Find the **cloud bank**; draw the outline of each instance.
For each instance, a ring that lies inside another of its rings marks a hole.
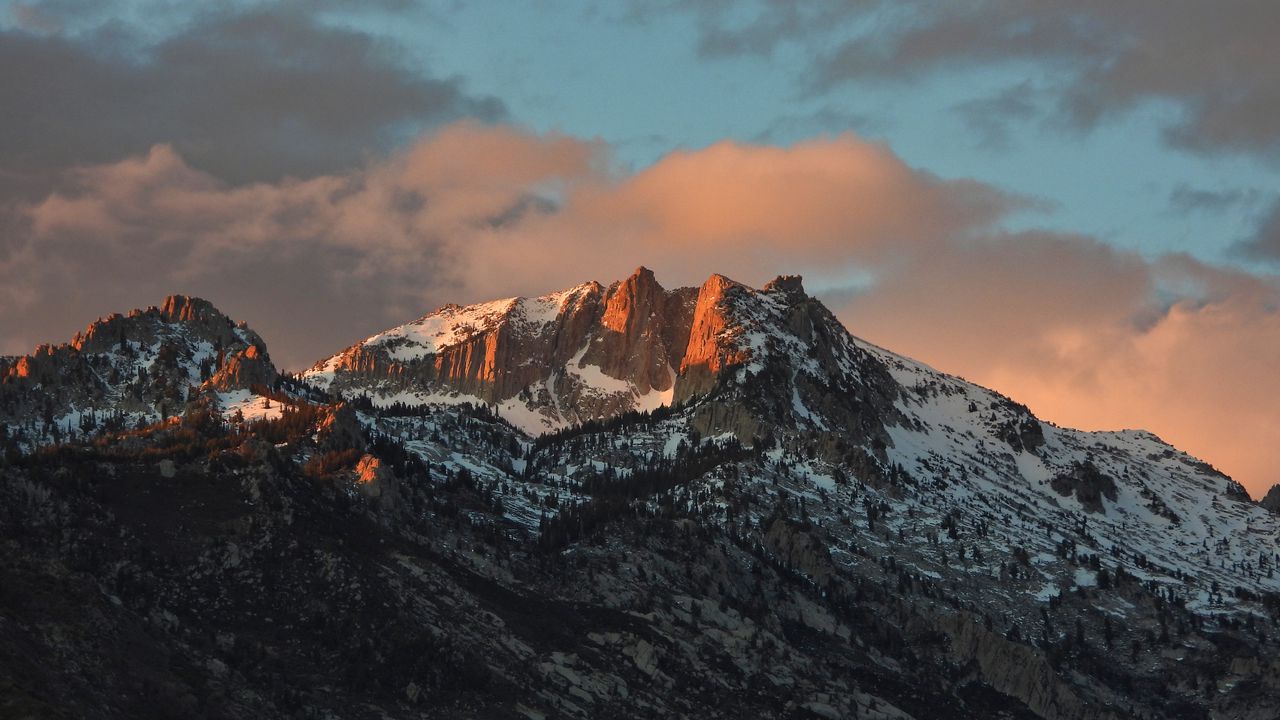
[[[1280,160],[1280,65],[1276,61],[1274,30],[1280,22],[1280,5],[1266,0],[1231,0],[1209,3],[1198,0],[1130,0],[1126,2],[1082,2],[1078,0],[977,0],[961,3],[940,3],[929,0],[819,0],[807,3],[763,2],[743,4],[712,0],[633,0],[637,13],[681,8],[696,15],[700,30],[699,48],[704,56],[771,55],[781,46],[799,44],[814,58],[806,77],[812,92],[822,93],[851,81],[894,82],[967,68],[1010,68],[1051,79],[1055,106],[1051,110],[1082,129],[1151,99],[1176,104],[1180,114],[1164,131],[1171,145],[1198,152],[1255,152]],[[999,102],[958,108],[971,118],[978,112],[989,122],[1000,108]]]
[[[242,7],[226,3],[208,3],[175,20],[177,30],[155,41],[128,24],[106,20],[121,10],[107,1],[93,8],[17,4],[18,27],[0,34],[0,142],[0,168],[12,176],[7,184],[0,175],[0,194],[19,189],[72,164],[110,161],[164,142],[182,153],[186,161],[221,178],[238,182],[325,173],[360,165],[370,151],[387,150],[425,129],[462,118],[498,120],[507,112],[500,99],[468,95],[457,78],[434,78],[424,67],[411,67],[402,48],[354,29],[323,24],[314,6],[293,2]],[[93,14],[96,9],[107,16],[80,34],[60,31],[64,19]]]
[[[699,283],[714,270],[757,285],[781,272],[800,272],[856,334],[1012,395],[1047,419],[1088,429],[1143,426],[1238,477],[1256,496],[1276,480],[1280,351],[1280,281],[1204,265],[1181,255],[1150,261],[1082,236],[1001,230],[1002,219],[1032,202],[973,181],[944,179],[908,166],[884,146],[847,135],[779,148],[724,142],[699,151],[674,153],[636,174],[618,171],[604,143],[464,122],[423,138],[401,153],[368,162],[359,170],[301,180],[231,183],[193,167],[176,148],[162,144],[122,161],[81,166],[58,176],[56,190],[0,211],[0,301],[15,309],[0,320],[7,353],[69,335],[98,313],[154,303],[170,291],[199,293],[263,331],[277,357],[296,369],[382,328],[412,319],[440,304],[544,292],[591,279],[608,282],[645,263],[669,286]]]

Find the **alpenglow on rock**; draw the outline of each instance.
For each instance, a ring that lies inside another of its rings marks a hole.
[[[594,282],[536,298],[512,298],[467,306],[447,305],[413,322],[375,335],[314,366],[303,377],[341,397],[368,396],[377,404],[481,403],[491,405],[516,426],[535,433],[635,410],[653,409],[711,391],[723,369],[743,367],[761,352],[767,336],[758,325],[771,320],[794,324],[801,340],[823,346],[823,338],[813,336],[814,328],[834,318],[810,318],[817,304],[805,295],[799,277],[784,277],[758,291],[717,274],[697,288],[663,289],[649,269],[642,267],[626,279],[606,287]]]
[[[92,323],[67,344],[38,346],[31,355],[0,359],[0,422],[25,445],[36,445],[99,429],[131,427],[138,422],[154,422],[182,412],[189,402],[204,394],[222,391],[218,398],[251,396],[255,388],[270,386],[278,376],[262,339],[244,324],[237,324],[204,299],[173,294],[161,306],[110,315]]]

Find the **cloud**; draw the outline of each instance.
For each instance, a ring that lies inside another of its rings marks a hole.
[[[1280,200],[1277,200],[1262,218],[1253,236],[1236,246],[1237,251],[1246,258],[1280,264]]]
[[[534,137],[507,129],[462,124],[450,127],[388,159],[372,162],[362,170],[301,180],[231,184],[190,166],[173,147],[158,144],[143,155],[112,163],[79,167],[61,176],[58,191],[0,213],[0,226],[14,229],[0,246],[0,288],[8,310],[0,320],[0,336],[24,338],[26,346],[67,336],[100,313],[155,303],[172,291],[204,295],[231,314],[249,320],[273,342],[277,358],[297,368],[366,335],[471,291],[465,285],[474,257],[467,244],[475,235],[495,232],[497,218],[520,219],[513,209],[525,204],[525,214],[542,212],[548,205],[529,201],[539,193],[549,196],[602,173],[596,144],[552,136]]]
[[[515,230],[477,238],[474,244],[483,260],[473,268],[473,283],[487,288],[523,273],[533,285],[576,283],[590,277],[622,277],[639,264],[648,265],[669,283],[698,284],[713,270],[761,284],[783,269],[841,278],[857,263],[882,264],[906,254],[924,252],[951,237],[965,237],[989,228],[999,217],[1028,202],[972,181],[944,180],[907,166],[886,147],[847,134],[781,148],[724,141],[695,152],[675,152],[640,172],[606,184],[590,183],[565,196],[558,212],[532,217]]]
[[[1213,269],[1184,257],[1167,258],[1153,264],[1084,238],[1022,233],[997,239],[994,243],[927,256],[838,307],[838,313],[855,334],[1010,395],[1052,422],[1085,429],[1146,428],[1235,476],[1257,497],[1280,478],[1275,469],[1280,458],[1272,440],[1280,428],[1273,401],[1280,389],[1274,370],[1280,360],[1280,279],[1260,280],[1241,273]]]
[[[0,31],[0,144],[0,168],[15,176],[6,182],[0,177],[0,193],[19,193],[23,184],[46,188],[48,175],[70,165],[111,161],[161,143],[173,146],[194,166],[229,181],[274,180],[287,175],[308,176],[359,166],[370,153],[384,152],[427,128],[465,117],[495,120],[506,114],[499,99],[469,95],[458,79],[433,77],[405,63],[403,50],[355,29],[323,24],[314,11],[296,3],[243,7],[220,3],[186,18],[170,19],[176,30],[155,41],[136,28],[110,19],[75,35],[56,30],[77,17],[59,4],[18,5],[18,29]]]
[[[978,145],[990,150],[1007,150],[1010,145],[1010,127],[1012,123],[1036,118],[1040,111],[1035,101],[1037,92],[1028,80],[1007,88],[992,96],[965,101],[954,106],[952,110],[958,113],[976,139]]]
[[[176,149],[164,145],[123,161],[82,167],[60,178],[62,189],[0,215],[20,240],[0,247],[0,287],[15,310],[0,317],[0,338],[44,340],[55,326],[67,337],[93,315],[153,302],[171,291],[200,293],[262,331],[278,357],[296,368],[390,325],[411,319],[441,304],[545,292],[592,279],[608,282],[645,263],[669,286],[697,284],[714,270],[757,285],[782,272],[801,272],[859,336],[1006,392],[1050,420],[1090,428],[1143,426],[1233,473],[1256,494],[1278,479],[1274,399],[1280,392],[1280,280],[1214,268],[1180,256],[1150,261],[1081,235],[1002,231],[1001,220],[1030,201],[969,180],[944,179],[910,167],[886,147],[847,134],[782,148],[723,142],[702,150],[673,153],[640,172],[622,172],[601,142],[471,124],[448,127],[385,159],[370,160],[361,170],[297,180],[233,184],[190,166]]]
[[[822,1],[805,4],[764,2],[749,6],[712,0],[663,3],[694,12],[701,30],[699,48],[705,55],[772,54],[783,44],[801,44],[814,59],[807,75],[814,91],[823,92],[850,81],[902,81],[968,67],[1038,68],[1044,75],[1062,79],[1056,92],[1062,111],[1082,128],[1148,100],[1172,101],[1181,109],[1181,118],[1164,130],[1164,137],[1175,146],[1199,152],[1231,151],[1264,154],[1280,160],[1280,56],[1271,31],[1280,23],[1280,5],[1262,0],[1207,3],[1196,0],[1137,0],[1113,3],[1082,3],[1077,0],[982,0],[964,3],[938,3],[925,0]]]
[[[1169,201],[1171,208],[1179,214],[1185,215],[1195,212],[1221,213],[1239,207],[1247,207],[1257,202],[1259,194],[1255,189],[1236,188],[1219,191],[1193,187],[1185,183],[1180,183],[1171,191]]]

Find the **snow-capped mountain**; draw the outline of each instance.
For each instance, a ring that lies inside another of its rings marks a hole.
[[[371,398],[370,423],[406,439],[429,460],[452,463],[457,451],[428,443],[401,418],[379,417],[376,408],[392,403],[428,408],[463,402],[485,404],[527,434],[676,403],[659,426],[630,432],[626,452],[598,449],[592,463],[617,469],[672,452],[674,443],[696,437],[762,448],[798,482],[801,496],[816,499],[843,491],[837,477],[865,484],[891,509],[887,529],[917,534],[950,518],[988,528],[1029,552],[1033,564],[1055,565],[1060,543],[1069,540],[1077,551],[1109,558],[1128,574],[1166,585],[1197,610],[1234,609],[1236,587],[1256,596],[1280,591],[1274,572],[1280,540],[1280,518],[1251,501],[1239,483],[1145,431],[1081,432],[1044,423],[1011,399],[853,337],[821,303],[805,294],[799,278],[782,277],[757,290],[715,274],[700,287],[664,291],[644,268],[606,290],[593,283],[534,299],[516,298],[467,307],[448,306],[408,325],[386,331],[321,363],[306,375],[341,396]],[[1063,577],[1048,574],[1030,593],[1042,599],[1094,581],[1089,571]],[[470,459],[456,462],[497,483],[521,486],[520,474]],[[525,492],[510,491],[508,516],[529,522],[550,511],[526,506]],[[578,484],[571,464],[556,474],[568,488]],[[502,462],[514,468],[522,463],[514,456]]]
[[[312,370],[340,394],[373,398],[366,422],[434,464],[475,475],[501,498],[504,520],[532,530],[563,514],[572,525],[599,503],[588,488],[609,476],[624,478],[660,458],[672,459],[696,446],[752,448],[756,458],[705,474],[703,498],[690,487],[684,499],[714,517],[742,502],[749,508],[725,526],[770,528],[781,507],[821,529],[824,550],[811,557],[775,537],[774,551],[805,565],[825,584],[833,577],[864,577],[887,556],[915,582],[950,584],[956,601],[1003,621],[1003,633],[1040,624],[1042,610],[1132,581],[1189,617],[1227,618],[1267,611],[1262,599],[1278,597],[1280,518],[1249,500],[1241,485],[1145,431],[1083,432],[1052,426],[1003,396],[854,338],[795,278],[782,278],[758,290],[714,275],[700,288],[662,292],[693,312],[664,318],[663,329],[689,329],[663,344],[670,381],[670,407],[658,421],[623,423],[619,430],[587,432],[586,454],[556,446],[521,456],[497,446],[460,452],[432,418],[379,415],[376,405],[488,400],[497,413],[529,432],[528,415],[568,422],[559,410],[574,406],[578,421],[607,411],[565,404],[554,390],[558,377],[595,377],[590,388],[619,387],[614,412],[640,407],[654,365],[589,365],[593,333],[562,346],[504,342],[520,337],[522,307],[557,305],[561,322],[596,285],[532,300],[515,299],[469,308],[447,308],[408,328],[450,322],[430,348],[393,358],[385,375],[375,361],[362,373],[343,370],[342,358],[382,352],[410,332],[403,327],[373,338]],[[436,366],[449,349],[471,341],[493,349],[482,377],[462,386],[438,371],[416,376],[408,367]],[[1133,620],[1132,599],[1103,599],[1091,601],[1092,623]],[[611,291],[640,279],[650,283],[643,270]],[[510,351],[516,347],[536,348],[532,357]],[[651,371],[644,377],[628,374],[629,366]],[[526,384],[528,367],[542,373]],[[564,337],[556,328],[544,337]]]
[[[182,398],[214,399],[227,425],[182,421],[47,453],[0,471],[0,517],[65,539],[31,545],[54,568],[83,565],[84,544],[115,559],[87,576],[82,594],[113,592],[94,611],[124,624],[140,612],[159,628],[154,673],[196,698],[232,696],[231,717],[303,715],[595,717],[819,717],[1272,718],[1279,714],[1280,518],[1210,466],[1143,431],[1085,432],[1054,426],[1009,398],[859,340],[790,275],[757,289],[714,274],[701,287],[666,290],[644,268],[607,288],[594,282],[539,297],[446,307],[356,344],[295,378],[275,379],[261,341],[199,300],[171,299],[165,307],[97,323],[73,344],[5,363],[11,426],[33,428],[35,409],[54,402],[55,420],[94,403],[133,403],[135,381],[94,381],[101,367],[188,388]],[[68,649],[51,630],[28,644],[87,667],[110,667],[109,640],[82,628],[91,641]],[[172,558],[148,564],[136,546],[149,538],[179,539]],[[217,670],[217,683],[196,687],[170,659]],[[257,389],[274,410],[252,425],[234,422],[235,410],[257,410]],[[76,672],[61,679],[89,699],[104,695],[97,685],[79,687]],[[144,395],[140,413],[156,413],[162,394]],[[129,684],[103,669],[114,698]],[[39,367],[59,357],[61,378]]]
[[[540,432],[626,411],[670,404],[699,293],[691,288],[668,292],[658,285],[651,271],[641,268],[631,277],[606,288],[594,282],[536,298],[512,298],[463,307],[450,304],[408,324],[380,333],[316,365],[303,377],[342,396],[368,395],[379,405],[472,402],[499,406],[501,415],[530,432]]]
[[[40,346],[27,356],[0,358],[0,427],[24,445],[36,445],[106,429],[119,429],[160,420],[182,412],[188,402],[202,395],[215,398],[228,408],[238,404],[254,406],[252,388],[270,386],[278,376],[261,338],[244,324],[236,324],[206,300],[179,295],[169,296],[161,306],[107,316],[94,322],[67,344]]]
[[[791,352],[817,353],[835,320],[828,313],[821,317],[787,299],[794,296],[806,300],[797,278],[780,278],[758,292],[717,274],[699,288],[663,289],[648,269],[640,268],[629,278],[606,287],[594,282],[537,298],[512,298],[464,307],[448,305],[416,321],[375,335],[314,366],[303,377],[341,397],[369,397],[376,406],[399,404],[413,406],[467,402],[489,405],[514,425],[534,434],[636,410],[653,410],[711,390],[721,369],[732,366],[754,373],[764,371],[764,343],[782,341]],[[795,323],[786,336],[770,337],[771,328]],[[810,376],[820,376],[816,356],[806,361]],[[753,354],[762,360],[743,365]]]

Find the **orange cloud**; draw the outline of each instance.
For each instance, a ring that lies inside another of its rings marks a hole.
[[[513,277],[525,276],[531,284],[526,290],[596,278],[622,277],[639,263],[650,266],[668,283],[699,284],[711,270],[760,283],[783,271],[845,279],[856,264],[880,265],[989,228],[1008,211],[1027,202],[976,182],[944,180],[908,167],[885,147],[847,134],[781,149],[722,142],[699,151],[674,153],[633,176],[577,184],[556,212],[536,214],[520,224],[475,237],[482,261],[472,266],[471,280],[474,287],[510,286]]]
[[[847,135],[779,148],[723,142],[702,150],[675,153],[636,174],[619,173],[602,143],[463,123],[344,175],[230,186],[188,166],[176,152],[161,145],[143,157],[76,170],[57,193],[17,211],[22,240],[0,259],[0,286],[26,310],[0,319],[0,336],[49,340],[49,326],[63,322],[68,336],[89,316],[151,302],[173,290],[204,294],[263,331],[277,356],[296,367],[357,339],[447,302],[536,293],[593,279],[609,281],[645,263],[668,285],[699,283],[713,270],[756,284],[782,272],[803,272],[857,335],[1008,393],[1051,421],[1088,428],[1143,427],[1229,471],[1256,495],[1278,480],[1280,355],[1280,282],[1173,257],[1153,262],[1085,237],[1041,232],[1003,233],[1000,221],[1029,201],[972,181],[942,179],[907,166],[886,147]]]
[[[839,313],[855,334],[1010,395],[1047,420],[1082,429],[1147,428],[1177,446],[1211,462],[1240,481],[1257,497],[1280,479],[1279,414],[1274,401],[1280,397],[1280,286],[1239,273],[1214,270],[1182,257],[1151,264],[1083,239],[1032,242],[1011,257],[995,258],[962,247],[919,264],[839,307]],[[1024,243],[1027,238],[1007,238],[1002,245]]]

